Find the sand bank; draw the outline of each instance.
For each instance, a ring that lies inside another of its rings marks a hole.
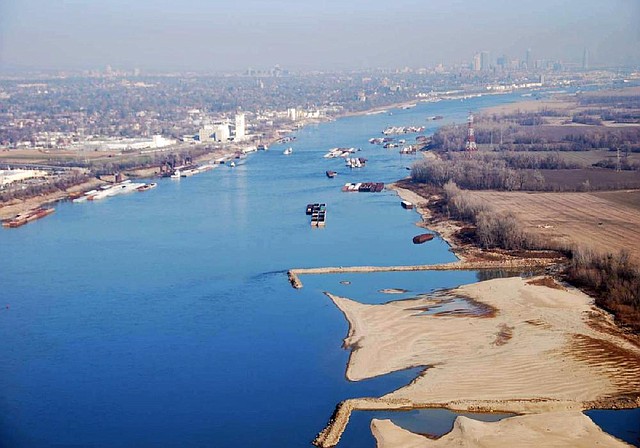
[[[542,400],[548,409],[589,408],[589,403],[630,394],[640,395],[640,346],[616,334],[616,328],[605,313],[594,307],[590,297],[574,289],[559,289],[536,285],[518,276],[468,285],[452,290],[450,294],[469,298],[498,310],[493,317],[479,316],[421,315],[419,310],[433,305],[429,298],[398,301],[380,305],[367,305],[333,295],[328,295],[347,317],[350,327],[344,346],[353,348],[346,373],[348,378],[355,381],[419,365],[433,366],[412,383],[390,394],[388,398],[411,400],[415,402],[457,403],[451,408],[473,410],[475,402],[489,403],[494,410],[521,412],[528,410],[527,401],[535,403],[536,410]],[[510,405],[513,399],[525,404]]]
[[[558,448],[590,448],[595,446],[613,448],[631,446],[604,432],[586,416],[579,412],[562,412],[511,417],[497,422],[481,422],[462,416],[458,417],[451,432],[435,440],[407,431],[395,425],[389,420],[373,420],[371,426],[378,448],[432,448],[462,446],[469,448],[526,447],[536,448],[552,446]]]
[[[391,409],[411,407],[418,408],[442,407],[456,410],[528,413],[575,411],[599,407],[636,407],[640,405],[640,344],[637,339],[621,334],[608,315],[594,306],[591,298],[577,290],[545,286],[540,282],[514,277],[467,285],[450,291],[450,295],[469,298],[495,311],[481,315],[459,314],[441,314],[425,315],[422,311],[433,306],[433,299],[425,298],[392,302],[380,305],[362,304],[346,298],[327,294],[347,318],[350,327],[343,346],[352,350],[346,372],[347,379],[356,381],[419,365],[430,366],[410,384],[376,400],[376,406]],[[336,426],[346,425],[349,412],[343,412]],[[337,431],[327,427],[328,440],[335,441]],[[349,400],[348,409],[361,409],[357,401]],[[318,440],[320,446],[331,446]]]

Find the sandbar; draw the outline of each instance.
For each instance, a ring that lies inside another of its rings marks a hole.
[[[349,321],[349,330],[343,345],[351,351],[346,373],[348,380],[357,381],[416,366],[429,366],[410,384],[379,398],[346,400],[338,408],[331,425],[314,442],[320,446],[335,444],[348,421],[351,411],[357,409],[396,409],[441,407],[456,410],[483,412],[499,411],[526,414],[573,412],[596,408],[631,408],[640,406],[640,343],[637,337],[623,333],[615,324],[610,315],[595,306],[591,297],[574,288],[550,283],[551,279],[512,277],[465,285],[450,291],[449,295],[468,298],[494,311],[483,315],[461,314],[424,315],[419,309],[430,306],[433,300],[428,297],[371,305],[326,293]],[[493,446],[514,446],[507,442]],[[571,422],[564,429],[571,433]]]
[[[594,446],[612,448],[631,446],[604,432],[585,415],[579,412],[559,412],[511,417],[497,422],[482,422],[461,416],[456,419],[452,431],[435,440],[402,429],[389,420],[373,420],[371,426],[378,448],[423,448],[458,447],[475,448],[514,447],[528,447],[535,448],[549,446],[557,448],[590,448]]]

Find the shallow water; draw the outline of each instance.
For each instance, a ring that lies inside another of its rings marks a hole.
[[[348,325],[322,290],[373,303],[403,298],[377,292],[381,288],[400,287],[419,294],[475,281],[473,272],[369,274],[366,278],[350,275],[351,286],[341,285],[335,276],[305,276],[303,290],[292,290],[284,273],[291,267],[444,263],[455,259],[441,239],[417,246],[411,243],[418,214],[402,209],[395,193],[342,193],[339,186],[350,181],[393,181],[407,175],[406,167],[416,158],[368,144],[367,140],[389,125],[428,125],[432,131],[443,122],[425,122],[425,116],[444,115],[446,121],[464,122],[468,110],[515,100],[516,95],[422,105],[388,115],[352,117],[299,130],[291,156],[282,156],[283,145],[253,155],[234,169],[225,166],[184,180],[160,180],[155,190],[107,199],[96,203],[60,204],[53,215],[20,228],[0,231],[0,284],[2,288],[0,326],[0,445],[14,447],[90,446],[95,447],[306,446],[325,425],[337,402],[349,397],[378,396],[404,385],[417,375],[416,368],[357,383],[346,382],[344,374],[349,353],[340,347]],[[369,160],[365,169],[349,171],[340,161],[321,158],[333,146],[358,146]],[[313,230],[304,211],[308,202],[328,203],[327,228]],[[327,179],[323,172],[329,168],[340,172],[335,179]],[[361,427],[353,437],[370,437],[368,428]]]
[[[629,409],[625,410],[593,410],[587,411],[584,413],[606,432],[636,447],[640,447],[640,409]]]

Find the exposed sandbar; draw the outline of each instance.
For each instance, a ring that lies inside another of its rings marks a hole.
[[[452,431],[435,440],[410,432],[399,427],[389,420],[373,420],[371,426],[378,448],[425,448],[456,447],[477,448],[522,447],[589,448],[596,446],[609,448],[628,447],[631,446],[604,432],[585,415],[579,412],[561,412],[511,417],[497,422],[482,422],[461,416],[456,419]]]
[[[517,412],[532,412],[591,408],[593,403],[614,402],[616,397],[640,396],[640,347],[632,341],[618,335],[608,315],[594,307],[590,297],[574,289],[569,290],[537,285],[518,277],[481,282],[457,288],[451,294],[470,298],[497,310],[492,316],[454,315],[423,315],[415,309],[429,305],[428,298],[398,301],[380,305],[369,305],[333,295],[329,295],[349,321],[350,329],[343,345],[352,349],[346,373],[350,380],[360,380],[419,365],[433,366],[412,383],[382,398],[410,400],[415,403],[447,403],[449,408],[471,410],[478,408]]]
[[[351,352],[346,372],[347,379],[356,381],[420,365],[430,367],[409,384],[380,398],[350,399],[340,403],[329,425],[314,442],[319,446],[335,446],[347,424],[352,410],[367,409],[446,408],[456,410],[487,412],[497,411],[521,413],[575,412],[593,408],[627,408],[640,406],[640,344],[637,338],[620,332],[608,314],[593,305],[593,299],[576,289],[570,289],[538,279],[529,280],[513,277],[466,285],[450,291],[449,295],[469,298],[493,311],[481,314],[423,314],[420,310],[433,305],[433,298],[425,297],[376,305],[365,304],[327,293],[349,322],[349,332],[343,343]]]

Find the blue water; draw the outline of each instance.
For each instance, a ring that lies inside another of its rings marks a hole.
[[[0,231],[0,446],[12,447],[90,446],[95,447],[169,447],[306,446],[325,425],[337,402],[349,397],[379,396],[412,381],[420,369],[412,369],[357,383],[347,382],[344,373],[349,353],[340,347],[348,327],[342,315],[321,292],[330,291],[373,303],[403,298],[377,292],[383,288],[406,288],[417,294],[476,281],[474,272],[350,275],[351,286],[342,285],[336,276],[304,276],[305,288],[293,291],[284,272],[290,267],[440,263],[455,260],[445,243],[438,239],[424,245],[412,245],[417,215],[401,208],[395,193],[342,193],[339,187],[346,182],[369,181],[391,182],[407,175],[406,167],[416,158],[368,144],[367,140],[389,125],[441,125],[425,121],[425,116],[444,115],[446,121],[463,122],[469,110],[518,99],[516,95],[418,105],[415,109],[393,111],[393,115],[352,117],[299,130],[292,155],[283,157],[281,145],[251,156],[234,170],[225,166],[189,179],[160,181],[157,189],[84,204],[60,203],[53,215],[20,228]],[[333,146],[361,146],[360,156],[370,159],[365,169],[350,171],[339,161],[321,158]],[[304,211],[307,202],[325,202],[328,206],[327,228],[311,228]],[[327,179],[323,172],[329,168],[340,172],[335,179]],[[355,431],[368,440],[368,426]]]
[[[640,447],[640,408],[635,409],[617,410],[593,410],[587,411],[584,413],[606,432],[636,447]]]

